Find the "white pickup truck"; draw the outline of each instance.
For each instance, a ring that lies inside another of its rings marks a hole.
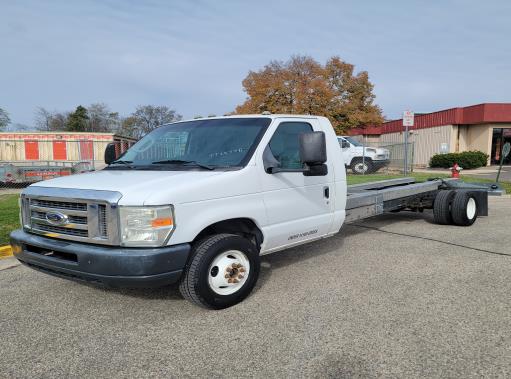
[[[367,174],[375,172],[384,167],[389,165],[390,161],[390,151],[384,148],[370,147],[365,147],[358,141],[352,137],[346,136],[337,136],[338,140],[342,150],[342,154],[346,167],[351,169],[354,174]]]
[[[11,245],[18,260],[30,267],[60,277],[103,284],[108,286],[149,287],[178,283],[183,297],[201,306],[216,309],[224,308],[240,302],[251,292],[258,278],[260,267],[260,256],[337,234],[343,223],[391,211],[434,209],[435,219],[443,224],[471,225],[479,215],[487,215],[487,192],[479,189],[460,190],[443,181],[416,183],[410,177],[347,187],[343,159],[337,138],[329,121],[325,117],[282,115],[252,115],[200,119],[164,125],[148,134],[119,158],[115,158],[115,146],[111,145],[105,151],[106,168],[100,171],[58,178],[33,184],[24,190],[20,200],[22,229],[11,232]]]

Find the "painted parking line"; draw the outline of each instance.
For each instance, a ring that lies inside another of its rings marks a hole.
[[[7,258],[13,256],[12,249],[10,245],[5,245],[7,246],[0,246],[0,259],[5,258]]]

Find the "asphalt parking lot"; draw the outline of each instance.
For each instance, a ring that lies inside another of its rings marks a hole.
[[[431,214],[405,213],[386,215],[356,225],[346,226],[338,236],[266,257],[256,292],[240,305],[221,311],[208,311],[195,307],[181,298],[176,289],[140,290],[106,290],[54,278],[21,266],[0,270],[0,378],[25,377],[323,377],[509,377],[511,370],[511,255],[510,213],[511,198],[490,198],[490,217],[480,219],[470,228],[434,225]]]

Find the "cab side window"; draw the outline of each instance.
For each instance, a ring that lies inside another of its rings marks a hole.
[[[339,143],[342,149],[348,148],[350,147],[350,143],[346,140],[342,138],[338,138]]]
[[[280,163],[282,169],[298,169],[302,167],[299,152],[299,138],[300,134],[305,133],[312,132],[313,130],[312,126],[308,123],[302,122],[283,122],[278,127],[271,139],[269,145],[271,151],[273,155]]]

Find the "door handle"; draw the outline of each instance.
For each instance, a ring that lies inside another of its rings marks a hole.
[[[330,187],[326,186],[324,188],[324,197],[328,199],[329,197],[329,188]]]

